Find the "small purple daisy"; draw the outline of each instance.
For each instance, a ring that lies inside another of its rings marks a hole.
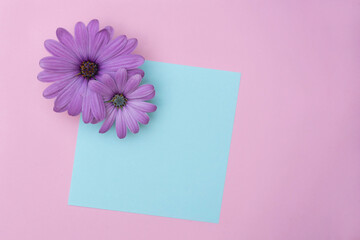
[[[127,127],[133,133],[137,133],[139,130],[139,122],[146,125],[149,121],[149,117],[146,113],[153,112],[158,108],[154,104],[144,101],[151,100],[155,95],[154,85],[148,84],[139,85],[142,79],[140,74],[129,76],[125,68],[120,68],[114,75],[113,77],[108,74],[103,74],[99,80],[100,81],[90,80],[89,84],[89,88],[103,97],[107,114],[104,122],[99,131],[101,133],[107,132],[115,122],[117,137],[122,138],[126,137]]]
[[[46,40],[44,44],[49,53],[53,55],[44,58],[40,60],[40,65],[44,70],[38,74],[38,79],[43,82],[52,82],[52,84],[44,90],[43,95],[46,98],[56,98],[54,104],[54,112],[61,112],[68,111],[68,114],[74,116],[82,112],[84,123],[90,122],[95,123],[104,119],[106,115],[106,110],[102,101],[102,97],[88,88],[88,84],[90,80],[97,80],[102,74],[115,72],[121,67],[127,69],[129,77],[136,74],[144,75],[143,71],[137,68],[144,63],[144,58],[139,55],[131,54],[138,44],[136,39],[128,39],[124,34],[112,40],[113,32],[113,28],[108,26],[99,31],[99,24],[98,20],[94,19],[86,26],[81,21],[76,24],[74,37],[66,30],[62,28],[57,29],[56,34],[59,41],[51,40]]]

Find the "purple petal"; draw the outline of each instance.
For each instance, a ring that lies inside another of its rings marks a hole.
[[[123,67],[129,69],[136,68],[143,64],[144,63],[144,59],[142,56],[134,54],[130,55],[122,55],[115,58],[111,58],[111,59],[102,63],[102,67],[107,70],[110,71],[116,71],[120,68]]]
[[[41,72],[40,72],[37,77],[39,81],[46,82],[52,82],[64,80],[69,79],[75,77],[76,74],[69,72],[71,73],[62,73],[54,72],[46,70],[45,70]]]
[[[137,39],[133,38],[132,39],[128,39],[126,43],[125,47],[124,47],[118,51],[112,53],[110,58],[115,58],[121,55],[128,55],[132,53],[135,48],[136,48],[138,43]]]
[[[75,42],[73,37],[66,29],[62,28],[58,28],[56,32],[57,37],[60,43],[61,43],[66,47],[74,54],[80,59],[80,57],[77,50],[75,48]]]
[[[135,120],[136,121],[140,122],[140,123],[145,125],[148,124],[149,120],[150,120],[149,116],[145,113],[141,111],[139,111],[133,108],[129,105],[126,106],[127,110],[129,113]]]
[[[101,121],[104,119],[106,115],[104,103],[102,96],[90,90],[90,105],[91,111],[94,117],[97,121]]]
[[[93,116],[91,112],[90,103],[90,99],[89,95],[93,92],[87,88],[89,87],[87,86],[86,86],[84,91],[84,95],[82,105],[82,114],[83,122],[85,123],[89,123],[93,120]]]
[[[120,93],[118,88],[116,84],[114,79],[108,74],[106,74],[99,76],[97,79],[101,82],[103,83],[110,89],[115,93]]]
[[[126,125],[132,133],[138,133],[139,129],[139,125],[137,121],[135,119],[130,113],[128,108],[126,106],[122,108],[123,112],[123,118],[125,121]]]
[[[64,88],[59,94],[54,103],[54,111],[57,112],[62,112],[66,110],[68,105],[71,101],[74,96],[75,92],[81,87],[82,82],[82,78],[80,77],[78,77]]]
[[[39,63],[41,68],[48,70],[50,70],[56,72],[75,72],[78,70],[78,66],[72,63],[65,61],[61,58],[52,56],[48,56],[41,59]]]
[[[124,119],[123,112],[121,109],[118,109],[116,117],[116,129],[117,135],[120,139],[125,138],[126,134],[126,124]]]
[[[119,93],[123,93],[124,91],[125,85],[126,87],[127,76],[127,72],[125,68],[121,68],[116,72],[115,76],[115,80],[117,87],[119,91]]]
[[[146,101],[152,99],[155,95],[155,91],[153,85],[149,84],[145,84],[140,86],[135,90],[135,91],[131,93],[126,96],[129,100],[137,99]]]
[[[113,80],[115,84],[115,76],[116,72],[101,71],[103,70],[101,68],[98,73],[98,75],[96,79],[99,80],[99,76],[100,77],[104,75],[109,75]]]
[[[128,70],[128,78],[129,78],[136,74],[140,74],[143,79],[144,75],[144,71],[142,69],[136,68],[137,69],[132,69]]]
[[[95,123],[101,122],[95,118],[92,118],[94,119],[90,122],[93,124],[97,124]]]
[[[106,29],[109,33],[110,39],[112,39],[114,34],[114,31],[112,27],[111,26],[107,26],[103,29]]]
[[[142,80],[141,75],[135,75],[128,79],[128,81],[126,83],[124,90],[124,92],[125,96],[133,92],[139,85],[141,81]]]
[[[135,101],[140,101],[138,100],[143,101],[147,101],[153,99],[155,95],[155,91],[150,94],[143,97],[141,97],[133,99]]]
[[[90,80],[89,83],[89,88],[93,91],[108,99],[114,96],[114,92],[108,86],[103,83],[99,81],[94,80]]]
[[[94,19],[90,21],[86,28],[87,28],[89,42],[89,55],[90,55],[88,60],[94,60],[95,53],[91,50],[94,48],[95,42],[95,37],[99,30],[99,21],[96,19]],[[91,55],[92,53],[93,55],[93,56]]]
[[[57,96],[58,96],[59,92],[62,90],[76,78],[71,78],[66,80],[60,81],[58,81],[52,84],[45,89],[43,93],[43,96],[48,99],[53,98]]]
[[[81,79],[82,83],[81,82],[81,86],[75,94],[68,106],[68,114],[72,116],[75,116],[81,113],[82,107],[83,96],[86,89],[87,81],[86,79]]]
[[[96,19],[92,19],[94,20],[91,20],[87,26],[87,30],[89,35],[89,41],[94,38],[96,34],[99,30],[99,21]]]
[[[64,60],[68,61],[74,64],[76,64],[79,62],[77,56],[71,51],[62,44],[54,40],[50,39],[44,42],[44,45],[48,52],[55,56],[62,58],[64,58]]]
[[[93,42],[91,42],[89,50],[89,58],[93,60],[96,60],[101,50],[108,42],[110,38],[109,32],[106,30],[104,29],[97,33],[96,32],[95,38],[94,36]]]
[[[75,42],[81,57],[83,58],[81,59],[86,59],[88,55],[88,49],[89,39],[87,30],[85,24],[81,22],[78,22],[75,26]]]
[[[116,55],[127,55],[132,53],[136,47],[137,47],[138,43],[137,39],[134,38],[128,39],[126,46]]]
[[[157,106],[153,104],[148,102],[136,101],[128,101],[127,104],[129,106],[143,112],[152,112],[156,111],[157,107]]]
[[[99,133],[104,133],[108,131],[112,126],[115,120],[117,113],[117,111],[115,107],[111,107],[113,108],[108,108],[107,115],[107,116],[99,131]]]
[[[110,109],[115,106],[111,103],[107,102],[106,104],[105,102],[105,108],[108,113],[109,109]]]
[[[99,62],[103,62],[110,58],[111,58],[117,54],[119,52],[126,46],[127,40],[125,35],[120,35],[122,36],[119,36],[113,40],[109,42],[109,43],[99,54],[99,56],[97,60]]]

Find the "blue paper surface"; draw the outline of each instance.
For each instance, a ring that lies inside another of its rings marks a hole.
[[[118,139],[114,127],[105,134],[98,133],[101,124],[84,124],[80,119],[70,193],[68,204],[73,205],[153,215],[217,223],[219,219],[234,118],[240,79],[240,73],[208,69],[150,61],[146,61],[142,68],[145,72],[145,77],[142,83],[150,83],[155,86],[156,96],[151,102],[158,106],[157,111],[149,114],[150,120],[149,125],[141,125],[138,135],[128,132],[126,139]]]

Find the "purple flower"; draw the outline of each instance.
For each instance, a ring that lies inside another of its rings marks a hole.
[[[59,41],[51,40],[46,40],[44,44],[46,49],[53,55],[44,58],[40,60],[40,65],[44,70],[38,74],[38,80],[45,82],[52,82],[52,84],[44,90],[43,95],[46,98],[56,98],[54,105],[54,111],[59,112],[68,111],[68,114],[74,116],[82,112],[84,123],[92,122],[93,123],[103,120],[106,115],[106,110],[102,101],[102,97],[88,88],[89,81],[93,79],[97,80],[102,74],[115,72],[121,67],[127,69],[129,76],[137,74],[145,75],[143,71],[137,68],[144,63],[144,57],[130,53],[137,47],[137,39],[128,39],[124,34],[112,40],[113,31],[112,27],[108,26],[99,31],[99,22],[95,19],[90,22],[86,27],[83,22],[78,22],[75,26],[75,38],[66,30],[62,28],[57,29],[56,34]]]
[[[125,68],[121,68],[112,76],[105,73],[98,81],[92,80],[89,83],[89,88],[103,97],[107,114],[104,122],[99,131],[101,133],[107,132],[115,122],[117,137],[122,138],[126,137],[127,127],[133,133],[137,133],[139,130],[139,126],[138,121],[142,124],[147,124],[149,121],[149,117],[146,113],[153,112],[158,108],[153,104],[145,101],[152,99],[156,94],[153,85],[147,84],[139,85],[143,77],[139,74],[129,76]]]

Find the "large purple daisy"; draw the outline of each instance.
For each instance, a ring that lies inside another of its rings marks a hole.
[[[154,85],[148,84],[139,85],[142,79],[142,75],[138,74],[129,77],[125,68],[121,68],[112,76],[106,74],[102,75],[99,81],[90,80],[89,84],[89,88],[103,97],[104,102],[105,100],[106,116],[105,120],[99,131],[101,133],[107,132],[115,122],[117,137],[122,138],[126,137],[127,127],[133,133],[137,133],[139,130],[139,123],[146,124],[149,122],[149,117],[146,113],[153,112],[157,109],[156,105],[145,101],[152,99],[155,95]]]
[[[75,26],[75,38],[66,30],[62,28],[57,29],[56,34],[59,41],[51,40],[46,40],[44,44],[46,49],[53,55],[44,58],[40,60],[40,65],[44,70],[38,74],[38,80],[45,82],[54,82],[44,90],[43,95],[46,98],[56,98],[54,104],[54,111],[59,112],[68,111],[68,115],[77,115],[81,112],[85,123],[102,121],[107,116],[102,97],[88,88],[88,84],[90,80],[96,80],[102,75],[106,73],[116,72],[120,67],[127,69],[129,77],[136,74],[144,75],[143,71],[137,68],[144,63],[144,58],[139,55],[131,54],[137,45],[137,39],[128,39],[124,34],[112,40],[113,31],[112,27],[108,26],[99,31],[99,23],[96,19],[91,21],[86,27],[83,22],[78,22]]]

